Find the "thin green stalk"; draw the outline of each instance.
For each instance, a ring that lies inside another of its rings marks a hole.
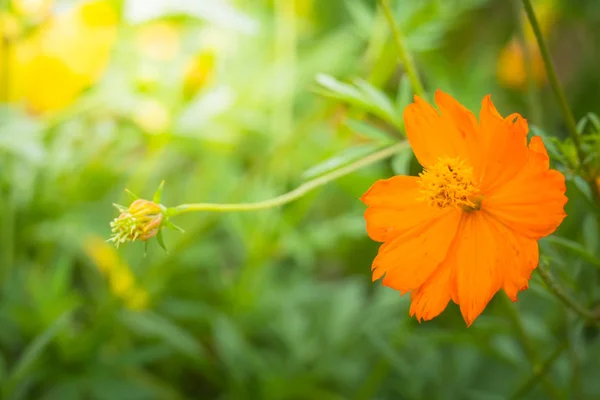
[[[408,143],[403,141],[365,157],[353,163],[300,185],[299,187],[289,192],[271,199],[259,202],[230,204],[208,203],[183,204],[169,209],[168,216],[176,216],[187,212],[206,211],[220,212],[237,211],[248,211],[272,208],[282,206],[303,196],[307,193],[317,188],[362,168],[387,158],[408,147]]]
[[[579,136],[576,122],[560,84],[549,52],[535,13],[530,0],[522,0],[524,8],[537,41],[552,90],[557,100],[569,134],[576,149],[580,169],[585,169],[585,156]],[[585,179],[595,199],[600,200],[600,192],[595,181],[596,177],[588,170],[586,173]]]
[[[532,339],[528,336],[520,316],[516,310],[515,306],[507,296],[503,294],[502,298],[503,304],[506,309],[511,320],[516,329],[518,337],[526,356],[530,363],[533,371],[540,365],[540,361]],[[555,399],[561,398],[557,389],[548,378],[544,376],[545,377],[541,377],[543,386],[549,397]]]
[[[544,377],[552,365],[558,358],[562,353],[568,346],[566,342],[562,342],[554,351],[548,359],[542,364],[534,367],[534,373],[515,391],[511,397],[513,400],[523,399],[526,394],[533,388],[538,381]]]
[[[529,21],[537,41],[552,90],[557,100],[562,114],[567,127],[568,132],[576,148],[580,164],[584,166],[585,157],[577,130],[575,119],[569,106],[565,95],[558,80],[557,74],[539,24],[530,0],[522,0]]]
[[[532,55],[526,39],[525,31],[522,23],[520,23],[521,15],[521,8],[518,4],[519,0],[516,0],[512,3],[514,4],[515,14],[518,20],[519,20],[517,33],[519,42],[523,50],[525,70],[527,79],[527,97],[529,110],[531,114],[531,119],[534,124],[543,128],[544,124],[542,107],[540,107],[540,98],[534,78],[532,64]]]
[[[560,301],[583,318],[597,324],[600,323],[600,315],[598,315],[592,311],[586,308],[568,296],[563,289],[554,279],[550,271],[546,269],[546,265],[541,262],[537,269],[538,273],[549,289]]]
[[[411,84],[414,91],[419,97],[424,97],[424,90],[412,57],[405,44],[403,35],[400,31],[398,26],[395,21],[393,14],[390,8],[388,0],[379,0],[380,5],[384,12],[390,26],[399,57],[410,79]]]

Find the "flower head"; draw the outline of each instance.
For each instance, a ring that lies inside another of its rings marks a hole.
[[[138,240],[145,241],[157,235],[163,221],[163,211],[161,206],[151,201],[141,199],[137,199],[130,204],[129,208],[124,208],[123,206],[115,205],[122,213],[110,223],[113,236],[108,241],[113,241],[117,246],[121,243]]]
[[[483,100],[479,120],[449,95],[437,90],[435,100],[440,113],[419,97],[403,112],[408,139],[417,158],[425,170],[418,177],[399,176],[377,181],[361,198],[368,207],[365,213],[368,234],[372,239],[383,243],[372,265],[373,281],[383,277],[383,284],[411,295],[410,314],[420,320],[429,320],[440,314],[451,300],[458,304],[467,325],[471,325],[497,291],[503,289],[512,300],[516,302],[518,291],[526,289],[531,274],[538,264],[538,239],[553,233],[565,217],[564,206],[566,202],[564,175],[549,168],[549,158],[540,137],[534,137],[527,143],[528,124],[519,114],[513,114],[503,119],[487,95]]]

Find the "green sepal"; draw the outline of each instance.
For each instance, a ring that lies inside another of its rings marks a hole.
[[[162,229],[159,229],[157,236],[156,235],[158,243],[163,250],[168,253],[168,251],[165,245],[162,233]]]
[[[112,203],[115,208],[120,212],[127,212],[128,208],[119,204],[115,203]]]
[[[127,188],[123,190],[125,191],[125,192],[131,196],[134,200],[138,200],[139,198],[140,197],[136,195],[128,189]]]
[[[173,229],[182,233],[185,233],[184,229],[176,225],[169,220],[168,219],[163,222],[166,227]]]
[[[154,203],[159,204],[161,203],[163,190],[165,181],[163,179],[160,184],[154,195],[153,200]]]

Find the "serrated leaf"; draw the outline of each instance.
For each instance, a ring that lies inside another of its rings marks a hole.
[[[391,139],[390,134],[370,124],[357,120],[349,118],[346,118],[343,123],[347,128],[360,135],[364,137],[372,140],[381,144],[388,144],[394,141]]]
[[[548,134],[539,127],[534,125],[530,125],[530,130],[532,135],[541,137],[548,152],[550,157],[554,160],[563,162],[565,158],[561,151],[559,150],[558,146],[561,142],[557,138],[549,136]]]
[[[344,150],[340,153],[309,169],[303,175],[303,179],[310,179],[328,172],[332,171],[353,161],[372,153],[382,147],[382,145],[378,143],[369,143],[351,147]]]

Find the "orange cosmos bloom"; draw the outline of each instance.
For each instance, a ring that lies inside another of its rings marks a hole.
[[[487,95],[483,100],[478,123],[474,115],[450,96],[438,90],[434,96],[440,113],[416,95],[415,102],[405,109],[404,116],[408,139],[417,158],[424,169],[419,177],[399,176],[377,181],[360,199],[369,207],[365,213],[368,234],[372,239],[383,243],[373,263],[373,281],[383,277],[383,284],[411,296],[410,314],[420,320],[429,320],[440,314],[451,300],[458,304],[468,327],[478,317],[495,293],[502,289],[516,302],[518,291],[527,288],[529,279],[538,262],[538,247],[537,240],[554,232],[565,217],[564,206],[566,202],[564,175],[549,168],[549,157],[540,137],[535,137],[527,144],[528,124],[518,113],[502,118]]]

